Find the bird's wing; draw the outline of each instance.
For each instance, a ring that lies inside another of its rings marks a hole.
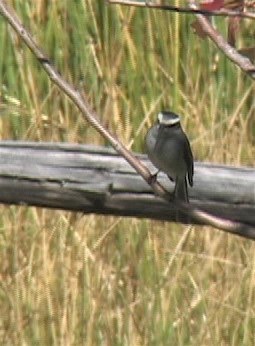
[[[164,128],[162,126],[158,125],[159,126],[158,129],[157,137],[155,147],[156,152],[158,149],[159,151],[162,145],[162,140],[164,133]]]
[[[194,168],[193,155],[191,149],[190,144],[187,137],[186,136],[184,132],[185,139],[185,143],[186,149],[184,152],[184,158],[187,165],[188,171],[188,178],[190,186],[193,186],[193,180]]]

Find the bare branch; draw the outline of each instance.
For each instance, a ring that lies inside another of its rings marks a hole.
[[[250,60],[250,59],[240,54],[235,48],[228,44],[219,32],[217,32],[205,16],[197,13],[196,17],[203,30],[204,33],[210,37],[210,38],[223,53],[233,62],[238,66],[245,72],[253,79],[255,79],[255,66]],[[191,9],[196,9],[195,1],[191,0],[189,2]]]
[[[236,11],[223,10],[217,11],[206,11],[198,9],[195,2],[192,0],[189,1],[189,8],[178,8],[180,7],[162,5],[152,4],[146,1],[143,2],[131,0],[106,0],[111,4],[118,4],[128,6],[132,6],[148,8],[152,8],[177,12],[182,13],[192,13],[196,15],[198,21],[202,28],[204,33],[210,37],[211,39],[224,54],[233,62],[238,66],[245,72],[253,79],[255,79],[255,65],[251,62],[249,58],[241,54],[232,46],[225,41],[221,34],[216,31],[208,20],[205,16],[206,15],[228,16],[233,17],[245,17],[255,19],[255,14],[251,13],[247,13]]]
[[[29,48],[41,64],[51,80],[55,84],[63,91],[78,108],[81,112],[85,120],[99,132],[105,139],[109,141],[115,150],[124,157],[127,162],[132,166],[153,189],[154,193],[167,200],[169,200],[169,195],[160,184],[152,179],[149,170],[117,139],[108,131],[103,126],[99,121],[97,115],[91,108],[86,99],[69,83],[60,75],[49,59],[38,46],[30,33],[26,30],[17,16],[4,0],[0,0],[0,13],[8,22]],[[233,222],[219,217],[214,216],[208,213],[181,202],[175,201],[176,206],[199,221],[206,221],[213,226],[231,233],[242,235],[247,234],[247,238],[252,233],[254,233],[254,227],[237,222]]]
[[[255,19],[255,14],[251,12],[244,12],[224,9],[211,11],[196,8],[182,7],[175,6],[169,5],[164,5],[154,4],[148,1],[140,2],[142,1],[128,0],[108,0],[106,1],[110,4],[117,4],[127,6],[143,7],[174,12],[186,14],[200,14],[210,16],[234,17],[239,17],[244,18]]]

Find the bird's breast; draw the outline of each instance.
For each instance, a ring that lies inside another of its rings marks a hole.
[[[183,156],[183,151],[182,142],[178,140],[178,136],[174,132],[172,133],[168,131],[160,131],[159,125],[154,125],[149,131],[146,137],[146,145],[149,158],[156,167],[171,177],[172,179],[176,179],[176,176],[181,176],[186,175],[187,170],[187,166]]]

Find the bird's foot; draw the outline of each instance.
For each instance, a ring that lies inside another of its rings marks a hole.
[[[159,169],[156,173],[150,175],[148,182],[150,185],[154,184],[156,182],[158,173],[159,173]]]

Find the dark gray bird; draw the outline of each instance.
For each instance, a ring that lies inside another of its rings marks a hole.
[[[187,187],[187,177],[190,186],[193,186],[193,179],[194,169],[193,156],[189,142],[187,137],[181,128],[180,119],[178,115],[172,112],[163,111],[158,114],[158,118],[156,124],[149,129],[145,139],[148,156],[152,163],[161,171],[168,175],[168,176],[171,181],[175,181],[175,186],[174,195],[176,199],[187,202],[189,201]]]

